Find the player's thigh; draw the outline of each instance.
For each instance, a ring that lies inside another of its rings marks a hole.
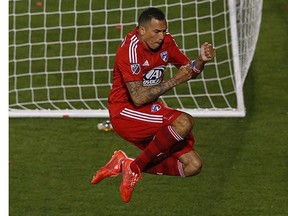
[[[142,107],[138,109],[130,109],[126,108],[117,116],[112,119],[111,120],[112,125],[116,133],[118,133],[121,137],[130,142],[134,143],[139,143],[142,145],[148,144],[159,130],[162,128],[172,124],[172,122],[180,116],[182,112],[167,107],[163,104],[159,102],[155,102],[155,103]]]
[[[132,143],[136,145],[140,148],[142,149],[141,146],[145,147],[152,139],[153,137],[157,132],[161,128],[162,124],[149,122],[141,121],[123,116],[118,116],[117,118],[113,118],[111,121],[114,131],[120,136],[127,141]]]

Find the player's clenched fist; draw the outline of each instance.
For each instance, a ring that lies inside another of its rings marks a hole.
[[[212,60],[215,56],[216,52],[215,48],[210,44],[207,42],[206,42],[201,46],[200,53],[201,59],[205,62]]]

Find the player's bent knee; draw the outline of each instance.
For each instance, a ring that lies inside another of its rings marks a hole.
[[[191,115],[184,113],[181,115],[183,120],[182,121],[182,122],[187,129],[188,127],[191,131],[194,125],[194,119]]]
[[[193,129],[194,123],[194,119],[191,115],[184,113],[182,113],[172,124],[172,125],[177,132],[181,135],[187,136],[186,135]]]
[[[200,173],[202,169],[203,165],[203,164],[202,160],[197,160],[193,161],[194,162],[188,164],[185,168],[185,176],[187,177],[196,175]]]

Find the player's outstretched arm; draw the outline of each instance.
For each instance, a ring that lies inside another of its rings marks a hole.
[[[203,70],[206,62],[210,61],[211,60],[215,57],[216,53],[216,51],[214,47],[210,44],[207,42],[205,42],[205,43],[201,45],[200,51],[200,55],[194,60],[191,63],[192,69],[194,73],[193,74],[192,79],[195,79]]]

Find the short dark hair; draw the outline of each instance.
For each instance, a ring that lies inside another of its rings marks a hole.
[[[159,9],[157,8],[151,7],[146,9],[141,13],[141,14],[138,19],[138,25],[142,25],[146,23],[151,21],[152,18],[159,20],[165,20],[165,16],[163,12]]]

